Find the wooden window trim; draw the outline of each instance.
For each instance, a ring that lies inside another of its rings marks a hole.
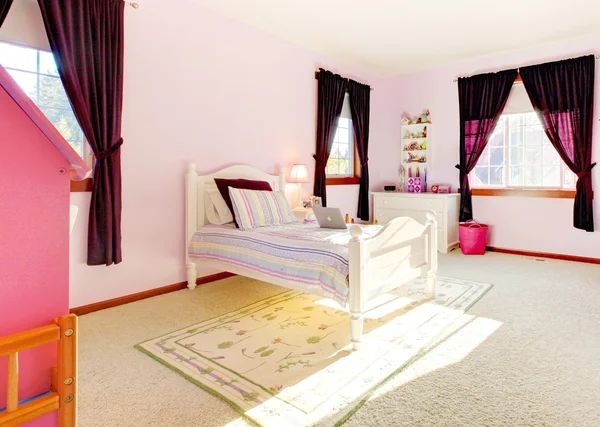
[[[326,184],[327,186],[334,185],[359,185],[360,183],[360,177],[356,176],[352,177],[348,177],[332,178],[326,178]]]
[[[515,189],[493,188],[472,188],[472,195],[477,196],[524,197],[551,198],[574,199],[576,192],[575,190],[565,189]]]
[[[92,179],[90,178],[86,178],[86,179],[78,181],[72,180],[70,182],[70,192],[91,192],[92,190]]]

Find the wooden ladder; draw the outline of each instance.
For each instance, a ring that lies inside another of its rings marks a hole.
[[[0,357],[8,356],[7,387],[7,398],[6,411],[0,414],[0,426],[13,427],[58,410],[59,427],[77,427],[77,349],[78,345],[77,318],[73,313],[54,320],[53,324],[0,338]],[[50,392],[30,400],[25,403],[19,404],[18,388],[19,383],[18,354],[22,351],[47,344],[53,342],[57,342],[57,366],[53,367],[51,374],[52,388]]]

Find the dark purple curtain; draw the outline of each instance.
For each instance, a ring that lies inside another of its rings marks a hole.
[[[592,150],[593,108],[595,65],[595,59],[592,54],[584,57],[520,68],[520,73],[524,86],[544,128],[546,134],[564,162],[578,177],[577,181],[573,223],[574,227],[590,232],[594,231],[593,210],[593,196],[591,170],[596,164],[591,162]]]
[[[4,22],[5,19],[8,14],[10,9],[13,2],[13,0],[0,0],[0,28]]]
[[[343,104],[344,97],[348,86],[348,80],[338,75],[322,69],[317,73],[318,87],[317,122],[316,150],[313,156],[316,162],[315,169],[314,189],[313,194],[322,198],[322,205],[327,207],[326,200],[326,168],[335,135],[338,120],[340,116]]]
[[[460,211],[460,221],[464,222],[473,218],[471,192],[468,175],[476,165],[488,142],[488,138],[496,126],[507,100],[518,71],[515,69],[492,73],[476,75],[471,77],[458,79],[460,122],[460,162],[456,167],[460,172],[460,190],[461,194]]]
[[[357,150],[360,162],[360,181],[358,205],[357,216],[364,221],[369,221],[369,185],[368,154],[369,132],[370,104],[370,86],[359,83],[353,80],[349,80],[348,89],[350,100],[350,106],[353,126]]]
[[[75,114],[87,140],[92,148],[96,161],[93,173],[93,185],[89,220],[87,265],[116,264],[122,262],[121,241],[121,169],[120,148],[123,142],[121,135],[121,124],[123,81],[123,54],[124,0],[38,0],[50,45],[56,61],[61,79]]]

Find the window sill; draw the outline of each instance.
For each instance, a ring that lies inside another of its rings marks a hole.
[[[90,178],[86,178],[86,179],[79,181],[71,180],[70,183],[70,192],[91,192],[92,190],[92,179]]]
[[[515,189],[475,188],[471,190],[473,196],[492,196],[515,197],[527,197],[550,198],[554,198],[575,199],[576,190],[536,189]]]
[[[360,183],[360,178],[358,177],[347,177],[331,178],[327,177],[326,180],[326,184],[327,186],[334,185],[359,185]]]

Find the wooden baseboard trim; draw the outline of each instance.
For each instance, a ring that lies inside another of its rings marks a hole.
[[[487,251],[518,255],[529,256],[533,257],[546,258],[570,261],[587,263],[596,264],[600,264],[600,258],[596,258],[561,254],[538,252],[520,250],[510,249],[488,246]]]
[[[105,309],[122,305],[129,303],[164,294],[180,290],[187,288],[187,282],[180,282],[174,284],[120,297],[108,300],[90,304],[73,308],[70,309],[70,313],[80,316],[86,314]],[[207,276],[197,278],[196,284],[199,285],[235,276],[235,274],[227,272],[223,272]]]

